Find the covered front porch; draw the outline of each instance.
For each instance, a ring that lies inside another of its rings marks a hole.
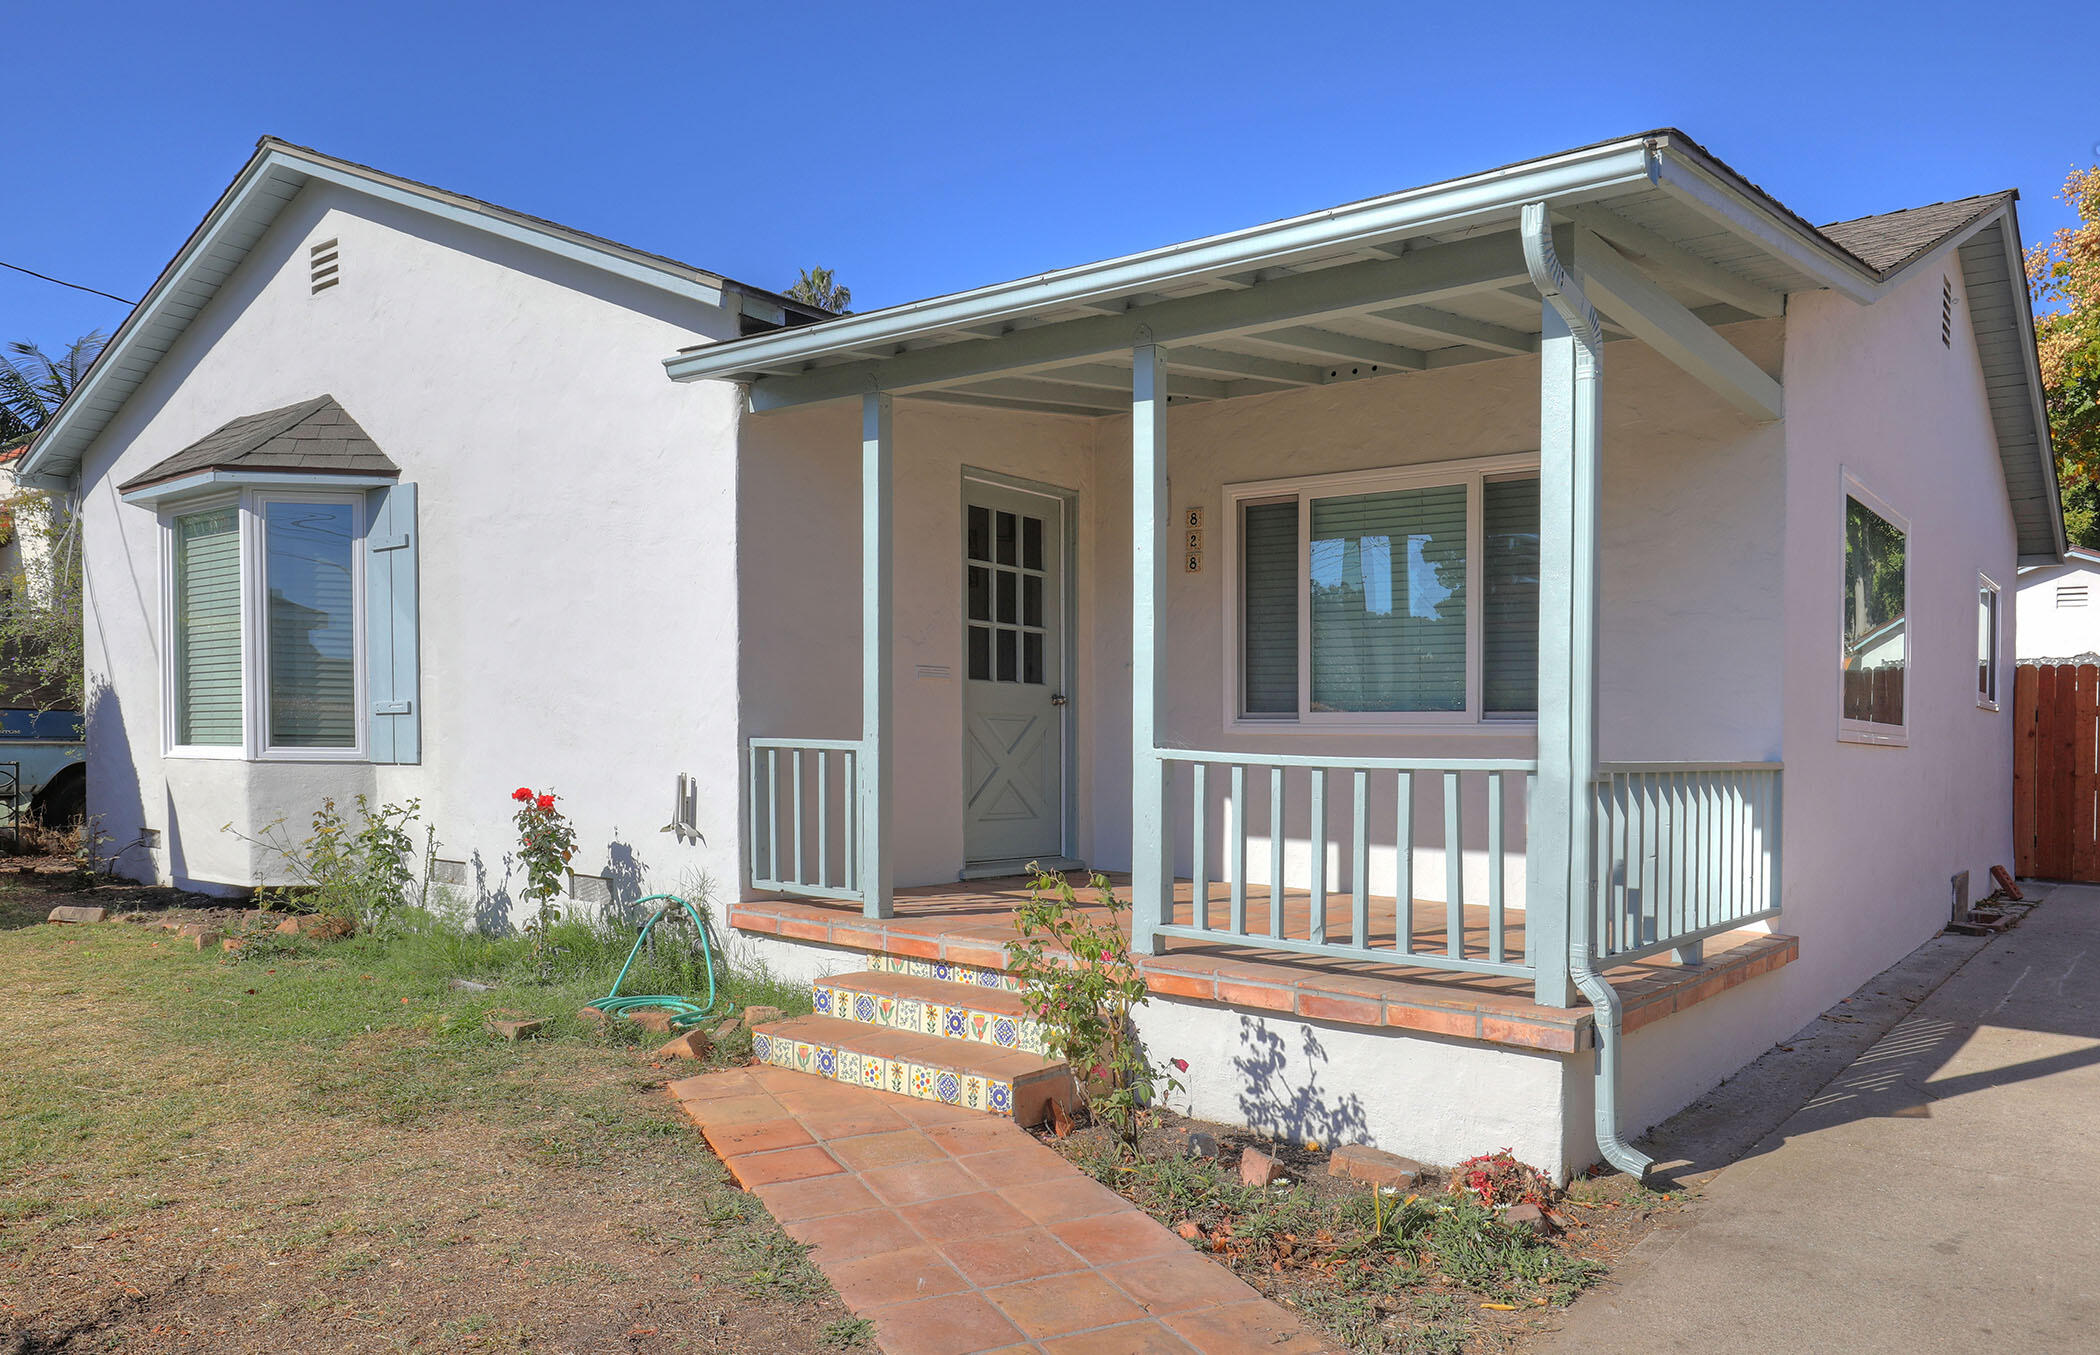
[[[1775,354],[1789,289],[1852,285],[1811,232],[1743,201],[1696,149],[1653,136],[1082,269],[681,353],[671,375],[745,381],[754,417],[852,398],[859,402],[859,735],[816,739],[814,726],[749,728],[740,928],[874,951],[892,943],[994,964],[1013,893],[970,886],[898,889],[895,840],[930,788],[899,781],[896,481],[914,450],[896,431],[901,410],[1077,416],[1121,433],[1116,475],[1128,474],[1127,611],[1086,636],[1113,653],[1130,710],[1113,750],[1065,771],[1065,795],[1114,799],[1128,834],[1098,834],[1089,864],[1127,869],[1131,940],[1149,976],[1201,998],[1303,1014],[1421,1012],[1453,1034],[1550,1029],[1564,1051],[1596,1031],[1600,1142],[1621,1166],[1638,1159],[1616,1139],[1617,1050],[1634,1011],[1654,1015],[1790,958],[1793,943],[1764,931],[1781,908],[1781,802],[1776,676],[1747,712],[1674,677],[1666,662],[1687,646],[1654,637],[1684,607],[1646,617],[1626,703],[1644,761],[1608,761],[1599,742],[1604,366],[1614,345],[1664,358],[1675,385],[1649,376],[1635,421],[1649,428],[1644,468],[1676,486],[1628,540],[1675,543],[1636,568],[1675,568],[1687,548],[1667,530],[1671,507],[1724,493],[1716,469],[1749,476],[1776,516],[1784,395],[1776,378],[1714,327],[1747,325]],[[1436,657],[1417,646],[1405,663],[1446,665],[1457,695],[1338,701],[1319,687],[1311,611],[1334,585],[1312,553],[1321,505],[1383,494],[1382,511],[1424,487],[1453,487],[1448,526],[1349,528],[1361,610],[1437,612],[1443,598],[1480,594],[1480,555],[1521,537],[1524,626],[1470,603]],[[1251,509],[1293,501],[1296,668],[1257,674],[1232,638],[1250,629]],[[983,650],[984,678],[1029,681],[1031,625],[974,594],[952,630],[959,677],[979,678],[978,623],[1004,648]],[[1378,426],[1376,389],[1450,391],[1437,426]],[[1534,475],[1535,518],[1498,529],[1485,503],[1497,485]],[[1296,490],[1269,479],[1323,438],[1347,449]],[[1021,584],[1033,571],[1002,542],[967,563]],[[1227,465],[1218,447],[1241,409],[1265,445]],[[1488,663],[1521,664],[1520,697],[1487,690]],[[1187,694],[1229,670],[1223,705],[1193,713]],[[1390,594],[1374,604],[1364,543],[1375,538]],[[1640,726],[1644,705],[1678,709],[1669,739]],[[1428,471],[1418,444],[1441,440],[1472,447]],[[1465,544],[1418,595],[1414,568],[1435,575],[1442,533]],[[1730,674],[1731,654],[1699,654],[1692,671]],[[1196,646],[1173,638],[1192,614],[1209,620]],[[1480,433],[1479,391],[1492,391],[1494,436]],[[1748,660],[1776,675],[1777,634]],[[1684,466],[1693,447],[1710,455],[1704,486]],[[1715,623],[1701,633],[1741,646],[1747,632]],[[1697,600],[1726,616],[1741,594]],[[1188,419],[1206,435],[1168,449]],[[1068,720],[1046,672],[1042,699]]]

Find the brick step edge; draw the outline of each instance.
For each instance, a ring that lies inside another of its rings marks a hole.
[[[1018,994],[1003,988],[983,988],[881,971],[818,978],[812,985],[812,1000],[817,1015],[933,1037],[984,1044],[995,1048],[1048,1057],[1044,1023],[1025,1015]]]
[[[1076,1098],[1076,1085],[1066,1064],[1036,1058],[1034,1068],[986,1069],[983,1059],[1026,1060],[1019,1052],[818,1016],[760,1026],[753,1031],[753,1055],[759,1062],[825,1079],[1012,1118],[1024,1128],[1047,1119],[1052,1098],[1070,1106]],[[853,1046],[870,1042],[889,1044],[889,1052],[875,1052]]]

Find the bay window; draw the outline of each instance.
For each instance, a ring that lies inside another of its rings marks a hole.
[[[1534,718],[1537,702],[1539,482],[1535,455],[1230,487],[1227,506],[1238,549],[1232,578],[1237,591],[1230,669],[1235,675],[1232,716],[1241,722],[1474,724]]]

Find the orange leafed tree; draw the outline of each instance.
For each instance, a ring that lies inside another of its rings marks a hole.
[[[2072,172],[2059,196],[2075,210],[2076,222],[2029,252],[2026,262],[2048,415],[2070,537],[2074,544],[2100,549],[2100,165]]]

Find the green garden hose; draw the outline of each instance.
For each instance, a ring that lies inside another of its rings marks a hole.
[[[646,1009],[665,1009],[672,1013],[670,1024],[673,1029],[683,1031],[699,1024],[706,1019],[716,1004],[715,972],[706,925],[694,905],[680,896],[666,893],[647,896],[636,902],[642,904],[661,901],[661,906],[645,925],[607,995],[591,1005],[611,1017]],[[620,995],[620,986],[658,923],[675,913],[677,906],[682,906],[693,921],[699,936],[707,974],[708,988],[706,1003],[699,1004],[679,995]]]

